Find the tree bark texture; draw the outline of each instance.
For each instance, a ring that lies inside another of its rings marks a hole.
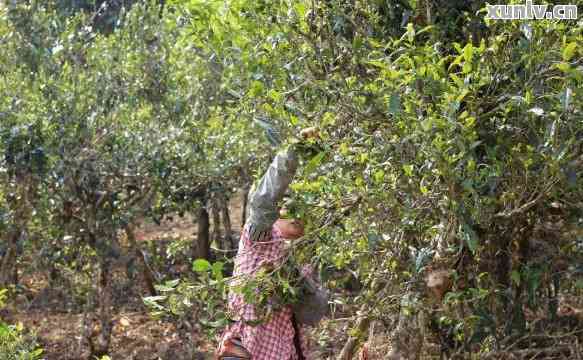
[[[11,285],[16,285],[18,281],[17,254],[18,256],[18,242],[21,232],[19,229],[15,229],[8,233],[6,239],[6,245],[5,250],[0,263],[0,287],[5,287]]]
[[[155,283],[155,278],[147,261],[145,255],[140,248],[136,241],[135,233],[133,224],[128,224],[125,228],[126,233],[131,250],[133,259],[137,261],[141,266],[141,273],[143,277],[144,284],[150,296],[156,296],[157,292],[154,285]]]
[[[89,347],[89,354],[88,359],[100,358],[108,354],[111,341],[111,337],[113,328],[113,324],[111,311],[112,303],[112,292],[110,278],[111,263],[109,259],[103,259],[100,263],[99,276],[97,290],[93,294],[94,298],[93,303],[95,307],[93,314],[86,315],[84,323],[84,335]]]
[[[238,243],[235,243],[234,238],[232,234],[232,228],[230,215],[229,210],[229,199],[225,195],[221,195],[220,202],[221,212],[221,216],[225,234],[223,240],[224,248],[222,250],[231,251],[237,248]]]
[[[223,249],[223,246],[221,238],[221,231],[220,206],[215,195],[211,198],[210,205],[211,203],[210,213],[212,220],[212,242],[221,249]]]
[[[197,236],[193,243],[192,251],[192,255],[194,259],[201,258],[209,260],[210,256],[210,224],[209,215],[207,210],[205,206],[201,206],[198,211],[197,218]]]

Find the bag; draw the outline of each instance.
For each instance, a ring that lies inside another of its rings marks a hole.
[[[301,284],[301,293],[299,297],[299,300],[291,305],[294,316],[296,320],[299,324],[310,326],[314,326],[324,317],[330,313],[330,307],[328,303],[329,297],[329,292],[323,288],[310,276],[303,276]]]

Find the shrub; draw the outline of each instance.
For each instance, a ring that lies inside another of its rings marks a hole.
[[[25,334],[22,324],[12,325],[8,325],[0,320],[0,360],[29,360],[40,359],[43,351],[38,345],[34,334]],[[4,307],[7,299],[7,289],[0,289],[0,308]]]
[[[43,351],[42,348],[39,348],[34,334],[26,334],[21,324],[15,325],[9,325],[4,323],[0,323],[0,360],[29,360],[40,359]]]

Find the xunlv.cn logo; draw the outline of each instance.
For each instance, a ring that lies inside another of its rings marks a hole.
[[[573,20],[578,18],[576,5],[556,5],[552,6],[548,5],[535,5],[532,0],[527,0],[525,4],[499,5],[487,5],[488,14],[487,19],[500,20],[539,19]]]

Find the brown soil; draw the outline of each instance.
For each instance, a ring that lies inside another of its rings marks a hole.
[[[127,313],[116,314],[110,357],[114,359],[141,359],[145,360],[152,359],[179,359],[177,355],[184,346],[178,337],[173,325],[152,319],[144,312],[137,312]],[[28,329],[35,329],[40,343],[44,350],[44,358],[48,360],[67,360],[82,359],[81,355],[84,351],[80,336],[83,318],[81,314],[53,313],[43,309],[15,315],[13,319],[21,323]],[[212,352],[211,343],[200,351],[210,359]]]

